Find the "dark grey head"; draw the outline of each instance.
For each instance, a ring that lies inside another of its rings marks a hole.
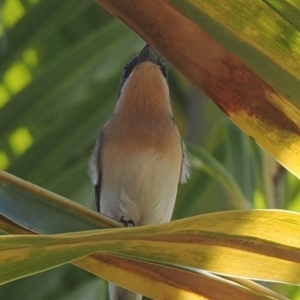
[[[166,66],[163,64],[160,58],[152,48],[147,44],[141,51],[139,54],[135,56],[132,60],[128,62],[124,68],[121,81],[120,84],[120,91],[126,80],[134,69],[137,66],[142,63],[146,61],[149,61],[159,66],[161,71],[166,80],[168,75]]]

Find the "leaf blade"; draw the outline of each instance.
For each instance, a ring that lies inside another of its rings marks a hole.
[[[0,214],[28,230],[42,234],[49,234],[92,229],[107,227],[118,227],[123,226],[114,220],[82,206],[63,197],[3,171],[0,171]],[[55,222],[50,221],[48,220],[55,220]]]
[[[213,39],[196,23],[188,19],[181,11],[177,10],[168,2],[154,1],[143,5],[137,1],[116,1],[98,0],[107,10],[116,15],[126,24],[146,40],[151,42],[167,59],[204,92],[243,130],[295,175],[300,179],[300,147],[299,143],[300,131],[300,110],[288,101],[288,97],[278,92],[264,80],[260,77],[238,58]],[[178,28],[175,36],[174,27]],[[205,56],[205,60],[199,59]],[[289,158],[291,154],[293,161]],[[280,150],[276,147],[280,145]]]
[[[27,238],[19,236],[11,237],[3,236],[0,250],[5,251],[0,255],[4,260],[4,254],[17,248],[16,243],[20,243],[23,252],[28,242],[32,243],[36,241],[49,248],[54,248],[56,253],[66,253],[74,248],[81,253],[90,254],[99,251],[128,256],[144,260],[150,260],[159,262],[184,265],[217,273],[262,280],[277,281],[293,284],[300,284],[300,243],[298,236],[300,225],[300,214],[281,211],[248,211],[234,211],[208,214],[165,224],[146,226],[133,228],[113,229],[46,236],[28,237],[26,243],[22,244]],[[21,265],[22,261],[17,261],[16,266]]]

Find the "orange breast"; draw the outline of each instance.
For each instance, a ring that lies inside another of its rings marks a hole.
[[[155,149],[162,154],[167,152],[171,157],[173,152],[176,157],[181,150],[181,141],[178,129],[172,118],[172,111],[169,96],[169,92],[167,83],[158,66],[147,62],[137,68],[126,82],[122,90],[121,97],[116,106],[115,113],[106,126],[105,131],[107,138],[107,142],[115,143],[119,145],[120,151],[137,150],[141,151],[149,149]]]

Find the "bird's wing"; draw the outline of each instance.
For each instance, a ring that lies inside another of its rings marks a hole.
[[[90,176],[95,188],[95,197],[97,209],[100,213],[100,196],[101,186],[102,172],[101,153],[104,143],[104,131],[102,130],[99,135],[97,139],[96,144],[91,157],[90,162]]]
[[[186,147],[184,143],[182,141],[182,162],[180,176],[180,183],[186,183],[188,180],[190,176],[191,170],[190,162],[189,161],[186,152]]]

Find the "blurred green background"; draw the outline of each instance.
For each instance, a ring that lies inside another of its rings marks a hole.
[[[145,42],[134,33],[92,0],[2,0],[1,4],[0,37],[0,168],[95,210],[94,191],[87,174],[88,162],[97,134],[110,115],[117,99],[119,82],[125,63],[144,46]],[[188,183],[180,187],[173,219],[222,210],[234,209],[238,206],[256,208],[276,208],[300,210],[300,184],[296,178],[280,166],[226,117],[204,94],[191,84],[171,65],[167,63],[169,71],[169,82],[175,118],[184,139],[188,143],[193,167],[192,177]],[[71,265],[67,265],[41,274],[0,286],[0,298],[9,300],[66,299],[107,299],[107,283]],[[300,288],[272,284],[267,285],[292,299],[300,299]],[[248,202],[236,204],[240,199],[233,199],[235,193],[223,184],[229,179],[234,181]],[[201,162],[198,150],[203,154],[214,156],[210,160]]]

